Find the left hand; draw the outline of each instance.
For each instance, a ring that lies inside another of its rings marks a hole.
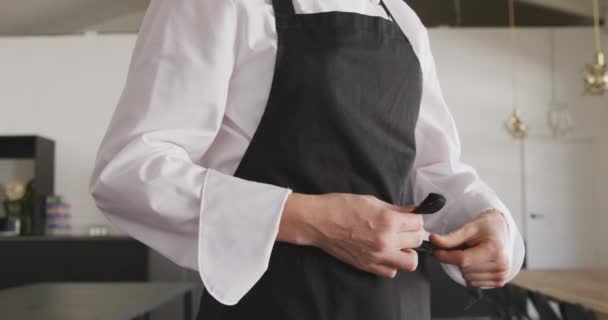
[[[501,213],[495,210],[490,210],[482,213],[479,217],[446,235],[431,234],[430,241],[439,247],[448,249],[463,245],[467,245],[468,249],[451,251],[445,250],[435,250],[435,256],[440,262],[456,265],[461,269],[468,286],[480,288],[490,288],[503,287],[507,282],[511,265],[507,249],[507,224]]]

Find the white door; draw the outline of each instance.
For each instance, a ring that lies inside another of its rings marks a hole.
[[[536,140],[530,139],[525,142],[525,175],[527,212],[526,216],[527,264],[528,269],[549,269],[591,266],[597,261],[594,229],[594,216],[600,212],[595,211],[593,191],[593,144],[589,142],[560,142],[549,140]]]

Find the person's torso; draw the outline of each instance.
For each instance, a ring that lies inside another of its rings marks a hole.
[[[409,187],[409,174],[416,154],[415,131],[422,94],[422,72],[420,63],[411,43],[398,24],[388,19],[351,12],[334,11],[311,14],[296,13],[291,0],[273,0],[278,34],[276,58],[270,94],[257,127],[234,175],[247,180],[291,188],[295,193],[320,194],[339,192],[372,195],[389,203],[401,205],[412,202],[413,195]],[[319,248],[278,242],[273,247],[267,271],[238,304],[230,307],[222,305],[207,294],[201,300],[201,311],[208,319],[227,320],[245,319],[253,313],[264,319],[404,319],[430,319],[429,278],[423,262],[415,272],[398,271],[394,279],[389,279],[365,272],[334,257]]]
[[[201,160],[203,166],[228,174],[234,174],[258,126],[267,104],[274,72],[277,47],[277,34],[275,26],[275,16],[271,0],[235,0],[238,28],[235,66],[231,76],[225,116],[222,125],[214,142]],[[353,13],[389,19],[378,0],[292,0],[297,14],[304,14],[336,11]],[[426,30],[412,9],[401,0],[397,0],[393,2],[399,5],[391,12],[396,19],[399,14],[408,20],[409,25],[403,30],[416,51],[425,35]]]

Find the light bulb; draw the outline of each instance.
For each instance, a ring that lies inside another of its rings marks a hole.
[[[522,139],[526,138],[528,129],[524,122],[519,110],[515,108],[512,113],[510,117],[505,121],[505,128],[514,139]]]
[[[573,129],[573,124],[572,115],[566,104],[554,102],[550,107],[547,113],[547,120],[549,127],[552,131],[555,138],[559,138],[564,137],[571,133]]]
[[[584,77],[585,87],[585,91],[587,94],[598,95],[603,95],[608,92],[608,66],[606,63],[604,55],[601,51],[595,54],[595,62],[591,65],[587,65],[587,69]]]

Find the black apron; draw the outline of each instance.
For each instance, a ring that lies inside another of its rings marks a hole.
[[[236,177],[290,188],[297,193],[320,194],[335,192],[372,195],[392,204],[405,205],[413,202],[409,176],[415,155],[415,129],[418,117],[422,90],[422,76],[419,62],[411,45],[396,23],[387,19],[354,13],[332,12],[296,15],[291,0],[273,0],[278,38],[278,47],[274,77],[267,106],[250,144],[235,173]],[[418,270],[414,272],[399,271],[395,278],[389,279],[365,272],[340,261],[317,248],[276,242],[266,272],[247,294],[234,306],[222,305],[206,292],[202,296],[198,320],[268,319],[303,320],[364,320],[430,319],[430,284],[424,260],[420,259]]]

